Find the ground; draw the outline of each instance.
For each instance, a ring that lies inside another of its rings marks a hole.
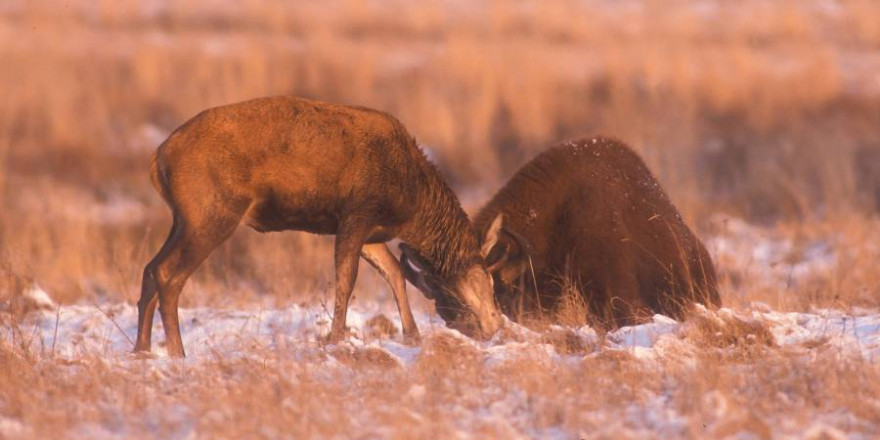
[[[870,0],[727,1],[577,0],[460,1],[330,0],[319,2],[200,0],[186,1],[7,0],[0,2],[0,342],[0,439],[11,438],[743,438],[873,438],[880,429],[880,367],[877,363],[880,284],[880,2]],[[528,159],[558,142],[597,135],[619,138],[640,154],[715,260],[724,307],[678,324],[660,316],[646,324],[600,336],[584,325],[575,303],[559,319],[525,328],[511,323],[490,341],[475,342],[443,327],[430,303],[410,286],[409,295],[424,339],[418,347],[403,345],[391,293],[371,268],[362,263],[345,342],[324,345],[333,297],[332,238],[298,233],[261,234],[242,228],[210,256],[188,282],[180,300],[186,360],[165,357],[161,325],[155,326],[152,356],[134,357],[131,350],[142,271],[168,234],[172,216],[148,178],[151,155],[176,127],[206,108],[267,95],[292,95],[380,109],[399,117],[473,214]]]
[[[3,398],[0,438],[86,437],[91,438],[233,438],[257,436],[279,438],[655,438],[872,438],[880,427],[880,315],[875,308],[815,309],[808,312],[782,312],[761,301],[711,312],[703,309],[683,323],[657,314],[652,322],[599,335],[591,327],[550,325],[532,330],[510,322],[490,341],[475,341],[445,327],[426,302],[416,302],[416,318],[422,333],[421,345],[404,345],[393,302],[388,294],[356,300],[349,315],[350,335],[341,344],[327,345],[322,339],[330,329],[329,307],[320,299],[279,307],[191,307],[180,311],[187,359],[170,359],[164,354],[160,321],[154,322],[154,351],[148,355],[131,354],[137,319],[135,304],[110,302],[59,306],[36,284],[15,300],[4,303],[0,341]],[[786,284],[833,267],[839,256],[824,240],[810,244],[802,258],[782,267],[773,261],[790,255],[792,243],[744,223],[730,220],[727,232],[707,240],[716,258],[748,275],[750,288],[786,289]],[[728,285],[723,292],[735,296],[737,289]]]

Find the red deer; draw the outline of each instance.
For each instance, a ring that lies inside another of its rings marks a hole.
[[[405,336],[416,340],[419,334],[407,301],[401,267],[384,242],[399,237],[428,270],[437,275],[437,284],[461,312],[451,324],[479,336],[489,337],[501,326],[502,318],[493,300],[492,279],[486,269],[476,233],[452,190],[399,121],[385,113],[365,108],[343,106],[289,97],[269,97],[208,109],[181,125],[159,146],[153,158],[151,172],[153,184],[172,210],[173,226],[161,250],[144,268],[135,351],[150,351],[152,318],[158,302],[170,356],[184,356],[178,320],[178,297],[187,279],[213,250],[228,238],[242,221],[259,232],[297,230],[320,234],[335,234],[335,301],[329,341],[334,342],[344,337],[347,308],[357,274],[359,257],[363,257],[382,274],[390,285],[398,307]]]
[[[590,312],[589,320],[600,328],[611,328],[634,323],[656,312],[681,319],[694,301],[715,307],[720,306],[713,263],[704,246],[685,224],[681,216],[639,156],[620,141],[595,138],[565,143],[542,153],[520,169],[511,179],[482,209],[474,219],[474,224],[481,233],[484,245],[492,248],[487,258],[495,281],[496,300],[504,312],[514,318],[554,310],[563,294],[563,278],[575,287]]]

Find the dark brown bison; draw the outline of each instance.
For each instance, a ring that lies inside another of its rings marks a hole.
[[[514,318],[553,311],[562,299],[564,286],[574,287],[589,309],[591,322],[603,328],[611,328],[638,322],[656,312],[680,319],[694,302],[716,307],[720,305],[713,263],[703,244],[691,231],[642,160],[622,142],[601,138],[592,138],[562,144],[540,154],[520,169],[512,178],[476,216],[474,222],[482,236],[484,245],[492,248],[487,260],[495,281],[496,299],[505,313]]]
[[[178,321],[178,299],[185,282],[205,258],[243,222],[259,232],[297,230],[320,234],[335,234],[336,295],[330,341],[344,337],[346,313],[361,256],[379,270],[392,287],[406,336],[414,339],[419,335],[405,295],[405,284],[398,262],[384,243],[398,236],[407,245],[406,250],[434,275],[433,281],[440,289],[439,299],[457,311],[450,324],[472,334],[488,336],[495,332],[503,322],[492,297],[492,280],[486,269],[476,233],[457,198],[402,125],[392,116],[378,111],[287,97],[263,98],[206,110],[177,128],[157,150],[152,161],[152,181],[173,213],[173,225],[165,244],[144,270],[135,351],[149,351],[151,343],[151,322],[158,301],[170,356],[184,356]]]

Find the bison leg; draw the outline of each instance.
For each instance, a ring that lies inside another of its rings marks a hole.
[[[365,245],[361,250],[361,256],[373,266],[383,277],[391,288],[394,295],[400,316],[405,340],[410,343],[417,343],[419,339],[419,332],[412,314],[405,288],[405,280],[399,262],[384,243]]]

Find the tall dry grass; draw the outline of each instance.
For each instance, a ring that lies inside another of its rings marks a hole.
[[[513,357],[487,362],[488,353],[446,333],[433,334],[423,342],[421,354],[411,367],[403,367],[385,351],[372,347],[340,346],[326,351],[245,347],[250,356],[210,358],[192,362],[109,361],[98,355],[86,355],[67,362],[46,354],[30,355],[17,347],[0,346],[0,386],[4,405],[0,412],[0,430],[16,438],[160,438],[258,438],[555,438],[576,433],[580,438],[726,438],[733,435],[768,439],[778,435],[816,439],[872,436],[880,413],[875,397],[880,388],[880,371],[873,362],[844,355],[839,348],[820,340],[785,348],[775,347],[761,323],[750,325],[713,318],[686,327],[651,358],[595,346],[574,347],[550,340],[557,353],[576,355],[561,362],[541,344],[523,344]]]
[[[837,258],[812,276],[792,276],[783,285],[759,282],[767,268],[714,250],[725,303],[731,306],[799,310],[880,306],[879,241],[876,213],[880,206],[880,59],[880,4],[870,0],[702,1],[551,1],[425,2],[349,0],[294,2],[272,0],[173,2],[30,0],[0,4],[0,304],[37,282],[61,303],[135,302],[139,294],[140,272],[167,234],[171,216],[148,182],[149,155],[172,129],[204,108],[263,95],[289,94],[380,108],[397,115],[429,150],[471,209],[487,198],[519,165],[552,142],[599,133],[620,138],[638,149],[685,215],[705,236],[725,233],[719,211],[769,225],[764,231],[794,243],[786,257],[770,264],[792,271],[817,239],[828,244]],[[799,351],[772,346],[762,326],[697,319],[655,360],[587,344],[570,329],[585,323],[584,303],[572,294],[552,319],[564,327],[540,325],[542,342],[564,355],[583,356],[575,362],[553,362],[538,345],[524,344],[522,356],[490,365],[485,352],[441,333],[427,337],[415,366],[407,370],[370,347],[345,347],[304,357],[294,349],[241,349],[249,355],[188,362],[112,362],[97,354],[68,361],[21,346],[0,345],[0,431],[16,438],[77,437],[261,437],[442,438],[466,435],[508,439],[518,432],[546,438],[556,426],[594,438],[720,438],[747,433],[762,439],[780,432],[803,438],[844,438],[834,426],[870,437],[880,416],[876,402],[880,373],[875,362],[849,358],[821,340]],[[221,306],[330,299],[332,239],[292,233],[263,235],[242,230],[215,252],[188,284],[181,304]],[[392,300],[382,281],[363,266],[355,298]],[[28,332],[16,323],[1,321],[0,331]],[[651,423],[657,413],[676,423]]]
[[[0,254],[6,271],[22,279],[36,279],[63,301],[137,298],[141,268],[164,238],[170,219],[146,176],[149,154],[174,127],[204,108],[263,95],[290,94],[375,107],[396,114],[428,149],[471,207],[481,202],[529,157],[555,141],[598,132],[626,140],[642,154],[692,224],[710,228],[711,214],[721,211],[759,221],[826,219],[839,212],[873,216],[880,198],[880,145],[876,47],[880,42],[880,6],[871,1],[685,2],[638,1],[620,4],[561,0],[549,2],[424,3],[345,0],[316,3],[269,1],[161,3],[32,1],[7,3],[0,10],[0,82],[5,93],[0,108]],[[329,240],[302,234],[261,235],[242,231],[213,255],[184,296],[196,302],[286,298],[298,291],[322,292],[329,283]]]

